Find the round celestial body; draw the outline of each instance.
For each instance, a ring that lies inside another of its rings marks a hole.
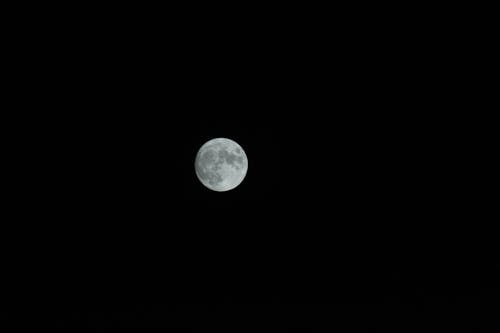
[[[242,182],[246,175],[248,167],[248,162],[246,154],[240,145],[232,140],[225,138],[215,138],[203,144],[196,155],[195,164],[196,175],[202,184],[211,190],[219,192],[232,190]]]

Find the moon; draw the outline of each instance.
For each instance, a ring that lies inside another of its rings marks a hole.
[[[246,154],[240,145],[234,141],[226,138],[215,138],[203,144],[196,155],[195,164],[196,175],[202,184],[211,190],[221,192],[232,190],[242,182],[246,175],[248,167],[248,162]]]

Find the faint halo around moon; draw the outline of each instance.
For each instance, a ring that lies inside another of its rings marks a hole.
[[[215,138],[203,144],[196,155],[195,164],[196,175],[202,184],[211,190],[219,192],[228,191],[235,188],[242,182],[246,175],[248,167],[248,162],[246,154],[241,146],[234,141],[226,138]]]

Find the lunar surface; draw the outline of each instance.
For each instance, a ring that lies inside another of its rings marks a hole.
[[[226,138],[216,138],[205,143],[198,151],[195,161],[195,169],[198,178],[203,185],[212,190],[220,192],[227,191],[235,188],[242,182],[246,175],[248,167],[248,162],[246,154],[241,147],[235,142]]]

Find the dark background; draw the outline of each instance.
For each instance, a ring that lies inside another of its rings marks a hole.
[[[396,316],[402,325],[418,326],[438,318],[458,323],[454,309],[466,310],[478,302],[485,306],[485,317],[498,293],[495,280],[499,265],[487,259],[494,243],[482,238],[488,227],[473,229],[469,226],[479,220],[478,213],[459,201],[466,184],[457,167],[456,151],[467,148],[467,140],[458,137],[457,114],[447,114],[446,99],[453,96],[443,81],[456,73],[449,70],[450,59],[439,51],[439,41],[425,49],[417,47],[418,39],[414,31],[345,22],[314,21],[315,27],[298,24],[256,29],[257,23],[234,29],[215,24],[210,29],[152,19],[142,30],[132,24],[107,26],[105,19],[99,29],[87,29],[89,23],[65,30],[67,23],[56,24],[53,29],[29,29],[15,55],[17,73],[10,86],[21,90],[14,104],[15,118],[5,123],[10,133],[6,139],[13,151],[12,223],[5,228],[8,272],[12,272],[4,292],[5,318],[25,322],[32,313],[51,324],[89,326],[189,326],[207,322],[273,319],[283,326],[309,325],[333,318],[337,322],[391,321]],[[242,145],[249,159],[248,173],[242,184],[230,192],[211,192],[195,179],[194,156],[203,143],[215,137],[229,137]]]

